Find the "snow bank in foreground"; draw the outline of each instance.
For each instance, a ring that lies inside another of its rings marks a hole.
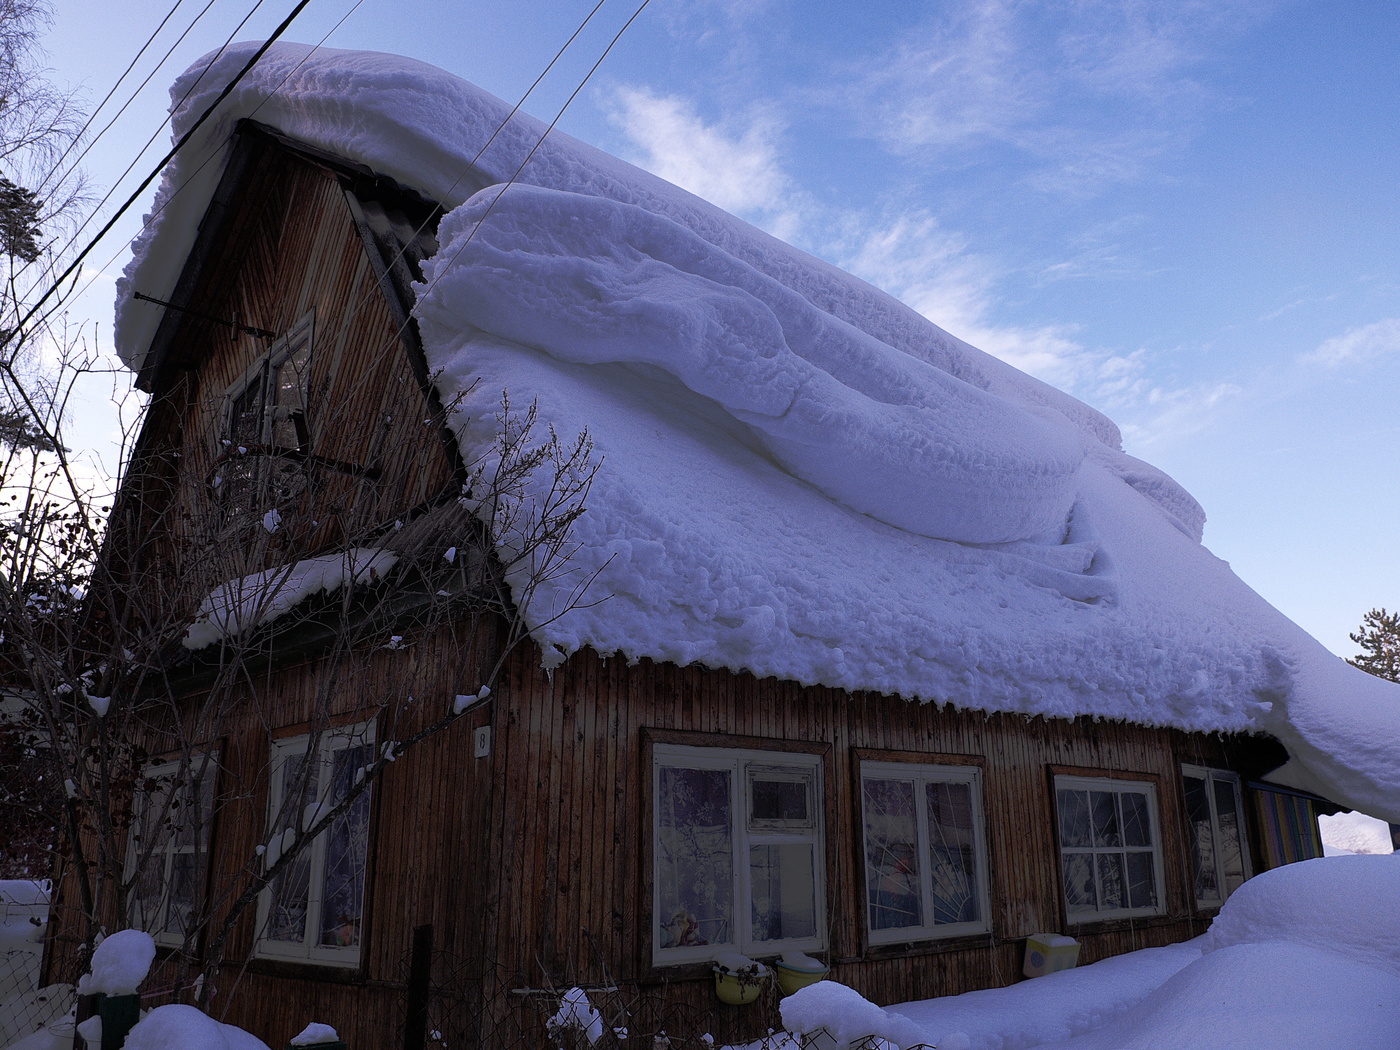
[[[155,1008],[132,1029],[124,1044],[124,1050],[269,1050],[266,1043],[242,1029],[214,1020],[192,1006],[178,1005],[166,1005]]]
[[[1202,510],[1175,481],[1120,451],[1117,428],[1096,411],[954,338],[894,299],[647,174],[571,139],[519,115],[472,161],[509,111],[502,102],[442,71],[405,58],[276,45],[167,170],[157,207],[119,287],[116,342],[125,361],[140,368],[161,311],[129,293],[169,296],[212,191],[235,119],[249,113],[289,135],[395,178],[450,209],[416,309],[426,352],[467,462],[487,461],[499,445],[501,391],[567,438],[588,429],[599,463],[570,571],[540,582],[513,577],[517,595],[536,583],[526,616],[551,667],[580,647],[975,708],[1063,717],[1086,715],[1205,731],[1269,731],[1286,745],[1307,785],[1340,802],[1400,820],[1400,689],[1347,666],[1265,603],[1201,546]],[[182,133],[249,57],[243,44],[178,81],[174,132]],[[503,547],[520,545],[505,522],[527,520],[554,489],[542,475],[494,525]],[[539,144],[515,186],[500,187]]]
[[[1173,947],[1141,951],[999,989],[889,1007],[919,1027],[930,1042],[973,1050],[1187,1050],[1394,1050],[1400,1023],[1400,857],[1340,857],[1292,864],[1257,875],[1232,894],[1205,937]]]
[[[204,599],[194,622],[188,629],[181,643],[186,649],[195,650],[278,619],[311,595],[320,592],[333,592],[348,584],[369,582],[388,572],[398,560],[398,555],[384,550],[357,548],[346,551],[304,560],[246,576],[220,585]]]
[[[1096,1029],[1124,1015],[1169,978],[1201,957],[1201,937],[1181,944],[1141,950],[1001,988],[891,1006],[888,1010],[916,1023],[928,1041],[942,1046],[964,1042],[965,1050],[1023,1050]]]

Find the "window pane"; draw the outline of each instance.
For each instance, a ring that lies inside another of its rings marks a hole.
[[[657,852],[658,916],[661,947],[733,943],[733,831],[730,806],[730,771],[662,766],[659,771]]]
[[[147,861],[138,873],[132,896],[130,921],[133,927],[150,932],[160,929],[162,903],[164,891],[164,857],[158,854]]]
[[[933,924],[944,924],[977,921],[980,917],[980,903],[978,899],[970,785],[963,783],[931,783],[925,785],[927,806]]]
[[[810,777],[802,774],[788,775],[758,770],[750,772],[750,828],[781,828],[785,829],[810,827],[812,823],[809,802]]]
[[[309,345],[303,345],[276,369],[272,434],[272,443],[282,448],[299,448],[305,444],[307,438],[305,421],[306,393],[309,374]]]
[[[1127,907],[1125,880],[1124,855],[1117,853],[1096,854],[1099,883],[1099,905],[1101,910],[1109,910]]]
[[[1146,908],[1155,907],[1157,903],[1156,885],[1153,853],[1127,853],[1128,898],[1130,908]]]
[[[1098,907],[1098,899],[1095,886],[1092,854],[1071,854],[1061,856],[1067,908],[1070,914],[1096,911]]]
[[[304,848],[272,882],[271,889],[272,902],[265,935],[271,940],[304,943],[310,880],[310,851]],[[290,828],[286,835],[289,844],[291,837]]]
[[[1234,783],[1224,779],[1213,779],[1217,818],[1221,873],[1224,883],[1223,891],[1226,896],[1243,883],[1245,876],[1237,797]]]
[[[750,861],[752,904],[752,936],[755,941],[771,941],[811,937],[816,933],[815,885],[813,848],[809,842],[777,845],[756,846],[750,847]]]
[[[1088,791],[1059,790],[1057,794],[1060,820],[1061,845],[1068,847],[1086,847],[1093,845],[1089,815]]]
[[[171,859],[171,865],[167,911],[162,928],[165,932],[182,938],[189,927],[195,898],[198,858],[194,853],[176,853]]]
[[[229,421],[229,438],[233,447],[249,448],[261,444],[263,440],[263,416],[264,412],[266,372],[261,369],[243,391],[233,398]]]
[[[294,859],[271,883],[271,903],[266,932],[268,939],[303,943],[306,938],[306,921],[310,883],[311,849],[303,848]],[[317,799],[318,782],[317,769],[308,763],[305,753],[288,757],[282,764],[278,812],[275,816],[272,844],[278,856],[295,841],[303,808]]]
[[[863,780],[867,888],[870,928],[881,930],[924,925],[920,900],[920,883],[914,791],[913,782],[867,778]]]
[[[1127,846],[1147,847],[1153,845],[1147,795],[1136,792],[1123,792],[1118,795],[1122,816],[1123,844]]]
[[[1215,853],[1215,840],[1205,779],[1186,775],[1183,779],[1188,822],[1192,841],[1195,895],[1199,902],[1218,902],[1222,899],[1218,883]]]
[[[347,811],[335,819],[328,829],[322,895],[320,944],[328,946],[350,947],[359,944],[369,829],[370,791],[360,794]],[[373,750],[368,744],[335,751],[332,762],[332,778],[328,800],[333,806],[343,799],[353,785],[357,772],[374,760]]]
[[[1094,846],[1103,846],[1114,847],[1122,845],[1122,840],[1116,803],[1117,793],[1106,791],[1091,791],[1090,796],[1090,806],[1093,824]]]

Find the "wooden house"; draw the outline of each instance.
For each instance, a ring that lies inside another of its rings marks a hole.
[[[423,344],[442,345],[445,321],[420,301],[472,234],[446,216],[496,192],[541,129],[519,117],[484,160],[469,134],[505,111],[459,81],[402,60],[319,52],[287,80],[305,49],[273,49],[261,81],[283,94],[234,93],[173,174],[124,291],[118,338],[152,404],[112,529],[107,584],[131,592],[130,629],[163,641],[170,710],[219,713],[150,729],[151,788],[135,799],[134,834],[154,804],[180,794],[196,826],[144,838],[154,874],[135,885],[125,918],[154,930],[168,964],[218,950],[215,1003],[222,1016],[278,1046],[310,1020],[332,1023],[350,1046],[431,1045],[434,1031],[488,1044],[549,1013],[550,993],[577,984],[603,1003],[629,1003],[635,1033],[689,1020],[719,1035],[752,1034],[775,1022],[765,1008],[720,1004],[712,974],[717,951],[764,959],[802,951],[873,1001],[890,1004],[1018,981],[1028,935],[1061,932],[1080,941],[1080,963],[1200,935],[1231,891],[1258,870],[1320,853],[1315,816],[1326,800],[1373,806],[1386,789],[1332,775],[1346,760],[1267,713],[1293,701],[1278,661],[1257,654],[1234,668],[1235,694],[1218,699],[1217,729],[1192,723],[1193,699],[1225,688],[1207,663],[1183,679],[1162,651],[1163,672],[1119,683],[1085,650],[1072,689],[1016,676],[986,652],[923,691],[889,687],[835,636],[819,644],[846,668],[804,674],[767,670],[784,657],[761,610],[724,627],[747,643],[680,656],[577,629],[575,644],[559,641],[574,612],[626,634],[626,596],[594,600],[566,580],[573,602],[549,604],[541,569],[496,543],[502,519],[482,510],[483,451],[466,449],[459,399],[474,387]],[[378,155],[335,121],[331,84],[374,79],[359,121],[387,120],[377,101],[416,76],[420,97],[478,111],[445,159],[395,140]],[[1066,570],[998,538],[926,541],[995,575],[1060,580],[1050,609],[1076,623],[1106,606],[1101,559]],[[519,180],[641,208],[675,190],[570,141],[551,138]],[[230,923],[183,935],[192,916],[213,914],[377,761],[388,760],[369,788]],[[1186,501],[1142,463],[1114,476],[1187,551]],[[742,225],[687,197],[665,221],[733,249]],[[966,356],[963,378],[982,368],[989,397],[1017,382],[1003,366]],[[1093,413],[1025,379],[1045,413]],[[848,311],[844,325],[895,340],[894,323]],[[579,518],[584,523],[619,484],[599,473]],[[909,674],[945,674],[947,656],[911,654]],[[548,547],[562,576],[579,549]],[[915,553],[891,575],[931,573]],[[947,359],[974,352],[939,334]],[[811,261],[817,283],[848,280]],[[1279,647],[1309,645],[1279,626]],[[472,418],[493,423],[478,390]],[[537,402],[542,425],[568,423]],[[674,555],[663,534],[650,558]]]

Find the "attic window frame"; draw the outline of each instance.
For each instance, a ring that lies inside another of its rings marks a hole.
[[[241,397],[256,383],[266,377],[262,398],[259,443],[242,447],[272,455],[305,454],[309,449],[311,438],[306,418],[309,384],[304,384],[301,391],[303,399],[301,424],[308,430],[295,446],[274,446],[272,442],[277,410],[275,378],[278,370],[304,348],[307,353],[307,376],[309,380],[310,357],[314,343],[314,309],[307,312],[224,392],[220,438],[230,442],[229,452],[238,450],[234,445],[235,407]]]

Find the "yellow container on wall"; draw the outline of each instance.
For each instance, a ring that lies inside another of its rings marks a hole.
[[[782,961],[778,961],[773,964],[776,971],[781,992],[785,996],[793,993],[800,989],[825,979],[829,972],[829,967],[823,966],[819,969],[794,967]]]
[[[1023,972],[1026,977],[1035,977],[1075,967],[1080,946],[1074,938],[1063,935],[1038,933],[1028,936]]]
[[[757,973],[738,973],[721,966],[715,966],[713,970],[715,977],[716,994],[722,1002],[732,1005],[742,1005],[751,1003],[757,999],[771,976],[771,971],[764,967]]]

